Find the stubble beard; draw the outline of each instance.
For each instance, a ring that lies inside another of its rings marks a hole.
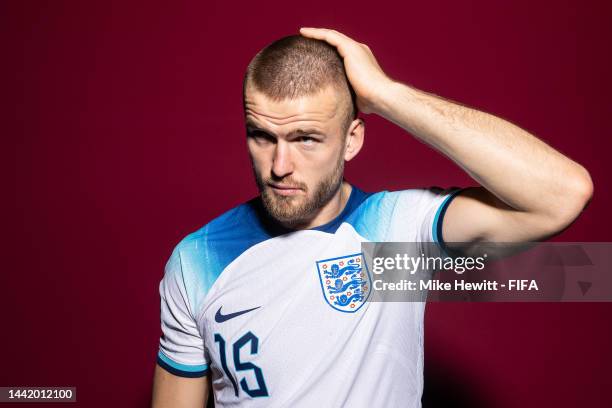
[[[290,228],[305,224],[316,215],[317,211],[328,203],[334,196],[342,185],[344,165],[344,160],[341,155],[333,171],[329,174],[314,187],[312,194],[310,194],[310,190],[306,184],[298,182],[288,177],[280,179],[276,178],[269,178],[264,180],[262,176],[257,171],[253,164],[253,169],[257,185],[260,192],[263,205],[266,210],[271,217],[282,225]],[[268,183],[271,182],[288,184],[301,189],[305,193],[298,196],[282,196],[275,193]]]

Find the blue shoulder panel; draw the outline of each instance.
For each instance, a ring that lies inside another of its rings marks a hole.
[[[368,195],[355,212],[350,215],[346,220],[347,223],[351,224],[359,234],[368,240],[374,242],[386,241],[387,234],[393,214],[398,196],[395,192],[384,191]]]
[[[180,255],[183,278],[191,306],[195,312],[200,309],[201,302],[223,270],[235,259],[249,248],[278,234],[278,232],[269,226],[267,220],[260,216],[260,206],[257,198],[232,209],[213,220],[197,231],[188,235],[178,244],[177,248]]]

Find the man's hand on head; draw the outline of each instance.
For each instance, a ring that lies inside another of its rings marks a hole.
[[[348,79],[355,92],[357,99],[357,105],[359,110],[364,113],[378,113],[383,95],[390,87],[393,81],[384,73],[370,49],[366,44],[362,44],[335,30],[318,28],[300,28],[300,34],[306,37],[317,39],[325,41],[336,48],[343,59]]]
[[[445,212],[442,233],[446,242],[470,242],[476,245],[483,242],[531,242],[547,239],[561,232],[574,222],[591,199],[593,192],[593,183],[587,170],[533,135],[510,122],[492,115],[391,80],[381,69],[369,48],[334,30],[303,28],[299,32],[305,36],[325,41],[335,47],[343,59],[347,76],[356,94],[359,109],[366,113],[373,112],[396,124],[453,161],[469,174],[480,186],[460,193],[450,203]]]

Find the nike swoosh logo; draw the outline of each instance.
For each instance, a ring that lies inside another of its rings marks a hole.
[[[232,313],[223,315],[221,312],[222,305],[217,311],[215,315],[215,320],[217,323],[221,323],[231,319],[247,313],[257,309],[261,307],[261,306]]]

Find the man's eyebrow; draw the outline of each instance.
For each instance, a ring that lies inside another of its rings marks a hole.
[[[255,123],[248,120],[246,122],[246,127],[249,129],[259,129],[259,127]]]
[[[322,137],[327,137],[324,133],[317,129],[311,128],[299,128],[287,134],[287,137],[301,136],[308,135],[318,135]],[[251,121],[247,121],[246,124],[247,130],[252,131],[261,131],[266,133],[270,133],[266,130],[261,128],[258,125]]]
[[[307,128],[305,129],[297,129],[291,132],[287,135],[288,137],[302,135],[318,135],[324,137],[326,137],[326,135],[320,131],[316,129],[312,128]]]

